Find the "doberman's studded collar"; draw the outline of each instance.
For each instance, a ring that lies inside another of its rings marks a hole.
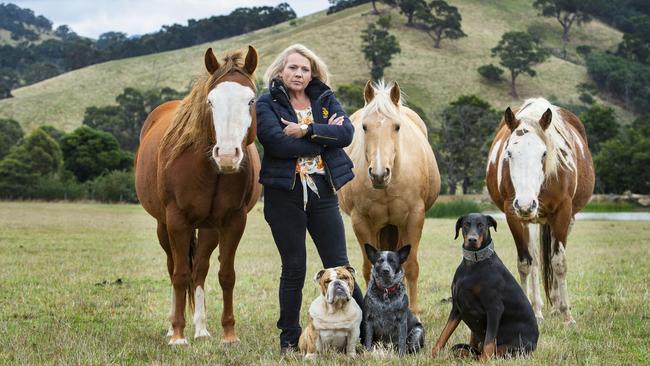
[[[491,241],[487,246],[479,250],[473,251],[462,248],[463,252],[463,257],[467,260],[473,262],[479,262],[489,258],[495,253],[493,242]]]

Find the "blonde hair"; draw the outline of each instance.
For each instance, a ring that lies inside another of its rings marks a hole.
[[[264,80],[267,87],[270,85],[271,80],[280,76],[287,62],[289,55],[296,53],[301,55],[309,60],[311,68],[312,78],[316,78],[329,86],[329,74],[327,65],[312,51],[303,45],[301,44],[293,44],[282,51],[270,65],[267,69],[264,75]]]

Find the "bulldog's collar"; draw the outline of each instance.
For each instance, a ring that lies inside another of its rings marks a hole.
[[[490,243],[485,247],[481,249],[473,251],[462,248],[464,260],[465,259],[472,262],[479,262],[489,258],[495,253],[494,246],[491,240]]]
[[[383,294],[383,299],[386,303],[390,301],[389,296],[389,294],[398,291],[400,288],[400,284],[399,282],[389,287],[384,288],[376,281],[374,281],[375,287],[380,290]]]

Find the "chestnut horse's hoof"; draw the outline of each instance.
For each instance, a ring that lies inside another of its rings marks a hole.
[[[168,345],[173,346],[185,346],[189,345],[188,341],[184,338],[180,338],[174,339],[173,338],[169,341]]]
[[[240,339],[237,337],[230,337],[222,339],[222,344],[225,346],[233,346],[231,347],[238,346],[240,343]]]

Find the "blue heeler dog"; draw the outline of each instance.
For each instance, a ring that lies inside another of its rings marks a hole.
[[[371,351],[374,343],[381,342],[388,344],[397,343],[398,355],[403,355],[407,352],[418,352],[424,345],[424,337],[425,333],[422,325],[410,310],[408,298],[403,281],[404,277],[404,271],[401,266],[406,260],[410,252],[411,246],[406,244],[396,252],[388,251],[379,251],[366,242],[365,247],[366,254],[373,265],[367,292],[364,299],[365,343],[366,350]]]

